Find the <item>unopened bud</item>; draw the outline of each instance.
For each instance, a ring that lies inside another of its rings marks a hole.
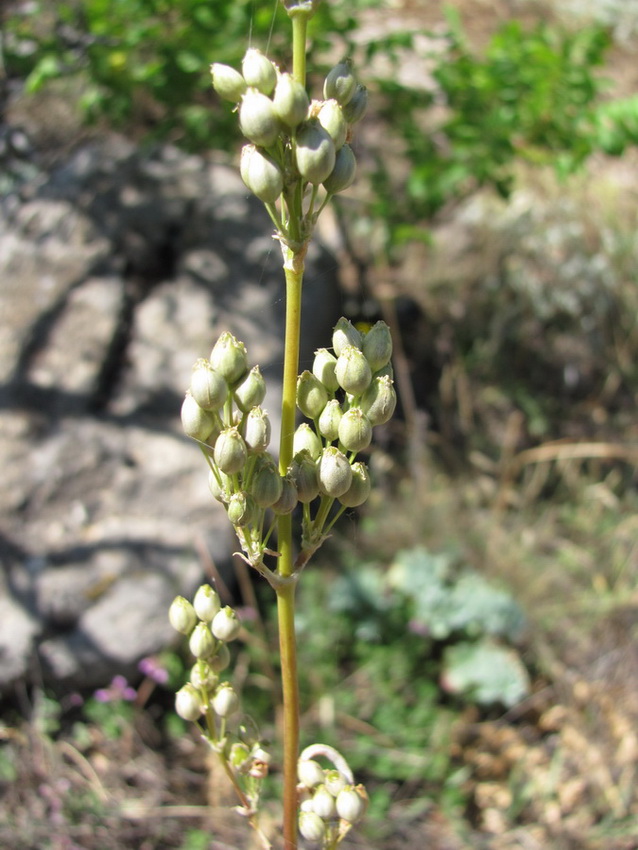
[[[286,126],[292,129],[296,128],[306,117],[309,106],[309,98],[303,85],[297,81],[288,73],[284,73],[279,76],[273,97],[273,105],[275,113]]]
[[[307,423],[303,423],[298,426],[295,432],[293,440],[293,455],[303,450],[307,450],[312,458],[316,460],[321,452],[322,448],[322,442],[313,429]]]
[[[320,493],[337,498],[345,493],[350,487],[352,480],[352,468],[345,455],[334,446],[329,446],[323,450],[317,464],[317,473]]]
[[[218,410],[225,402],[228,392],[228,385],[222,376],[214,370],[208,360],[200,359],[194,364],[190,387],[190,393],[200,407],[206,410]]]
[[[240,128],[245,137],[256,145],[268,148],[277,140],[281,127],[279,120],[275,114],[272,102],[266,95],[251,87],[242,97],[239,112],[239,118]]]
[[[319,484],[316,463],[307,451],[302,451],[294,456],[292,463],[289,469],[289,474],[296,487],[299,501],[303,503],[309,503],[319,494]]]
[[[312,798],[312,810],[324,820],[332,820],[336,815],[336,808],[335,799],[324,785],[320,785],[315,791]]]
[[[192,722],[198,720],[202,713],[203,709],[203,705],[199,694],[192,684],[186,684],[176,693],[175,702],[175,709],[177,714],[183,719]]]
[[[230,663],[230,651],[225,643],[220,643],[214,655],[207,659],[207,662],[213,672],[218,673],[226,669]]]
[[[273,204],[277,201],[283,190],[283,175],[279,166],[272,158],[254,145],[248,144],[242,148],[240,163],[240,174],[244,183],[251,192],[264,203]]]
[[[241,773],[249,767],[251,759],[251,753],[249,748],[244,743],[236,742],[231,746],[229,756],[229,761],[232,766],[233,767]]]
[[[219,677],[215,671],[213,670],[208,662],[201,659],[198,659],[191,669],[190,676],[190,683],[199,691],[209,691],[213,689],[217,686]]]
[[[256,505],[252,496],[243,490],[232,494],[228,502],[227,509],[228,518],[232,525],[237,527],[242,528],[252,523],[255,519],[257,511]]]
[[[178,596],[172,602],[168,612],[169,621],[172,627],[181,634],[185,635],[189,635],[197,623],[197,615],[193,606],[189,601],[182,596]]]
[[[316,351],[313,363],[312,371],[315,376],[324,386],[330,392],[335,392],[339,386],[335,375],[336,357],[324,347]]]
[[[216,615],[212,622],[211,626],[212,632],[217,639],[225,642],[229,642],[237,638],[241,629],[241,624],[235,611],[229,606],[224,606]]]
[[[229,488],[230,478],[220,471],[214,471],[211,469],[208,476],[208,484],[210,492],[216,500],[223,503],[227,503],[231,495],[231,491]]]
[[[242,63],[242,74],[247,85],[256,88],[265,95],[269,95],[273,92],[277,79],[277,73],[275,65],[260,51],[255,48],[249,48],[244,56]]]
[[[337,151],[335,165],[329,177],[324,181],[323,185],[327,192],[334,194],[346,190],[353,182],[356,175],[356,159],[353,151],[350,145],[345,144]]]
[[[278,501],[282,494],[283,488],[283,484],[282,479],[274,462],[268,455],[259,455],[258,459],[264,458],[265,462],[258,465],[255,469],[252,476],[250,487],[255,503],[262,508],[266,508],[271,506]]]
[[[210,364],[229,384],[233,385],[244,376],[248,368],[247,355],[246,349],[243,343],[235,338],[230,332],[223,332],[215,344],[210,355]]]
[[[360,84],[357,84],[355,91],[348,103],[343,106],[343,112],[347,123],[351,126],[361,120],[367,110],[368,100],[368,93],[366,87]]]
[[[336,151],[340,149],[346,141],[347,131],[348,127],[340,104],[334,99],[329,99],[324,102],[319,111],[317,116],[320,124],[329,134],[333,141]]]
[[[350,785],[343,788],[338,794],[336,800],[336,809],[339,817],[351,824],[358,822],[364,816],[368,802],[368,798],[364,786],[360,785],[354,787]]]
[[[199,622],[195,627],[189,640],[189,648],[192,654],[197,658],[206,659],[214,653],[216,646],[216,642],[208,625],[203,622]]]
[[[234,393],[234,398],[238,408],[244,413],[261,404],[265,397],[266,391],[266,384],[264,379],[258,366],[254,366],[235,388]]]
[[[301,784],[308,788],[312,788],[324,782],[324,770],[318,762],[312,759],[299,759],[298,764],[298,779]]]
[[[335,146],[330,135],[315,119],[304,123],[297,131],[295,149],[295,158],[298,171],[302,178],[314,184],[319,184],[328,178],[334,168],[336,156]]]
[[[215,590],[209,584],[204,584],[198,588],[193,600],[193,607],[199,619],[206,622],[210,622],[220,609],[221,607],[219,596]]]
[[[362,350],[368,362],[373,373],[377,372],[389,363],[392,353],[392,339],[389,327],[384,321],[378,321],[373,326],[363,337],[362,344]]]
[[[213,412],[205,410],[200,406],[188,391],[181,406],[181,421],[184,432],[187,436],[202,442],[206,441],[215,428],[216,424],[216,417]]]
[[[338,433],[339,441],[344,449],[351,452],[358,452],[368,447],[372,439],[372,426],[369,420],[360,408],[354,407],[346,411],[343,415],[339,424]]]
[[[362,462],[357,462],[352,465],[352,482],[348,490],[338,498],[340,502],[343,506],[350,508],[358,507],[366,501],[370,494],[372,485],[367,468]]]
[[[327,403],[318,420],[318,427],[321,434],[330,442],[337,440],[339,436],[339,424],[343,416],[343,412],[340,403],[337,399],[332,399]]]
[[[230,66],[220,63],[213,63],[210,67],[212,78],[212,83],[215,90],[221,97],[237,104],[245,92],[247,87],[246,81],[240,73]]]
[[[279,515],[284,515],[292,512],[298,503],[298,495],[296,486],[288,474],[282,480],[282,492],[279,499],[271,506],[273,511]]]
[[[325,79],[323,91],[325,99],[333,98],[343,105],[347,104],[354,95],[357,86],[357,82],[352,70],[351,61],[346,59],[341,62],[332,68]]]
[[[397,398],[392,380],[388,375],[373,378],[369,386],[360,399],[360,406],[367,416],[373,426],[383,424],[391,418],[396,406]]]
[[[326,830],[326,826],[322,818],[313,811],[305,811],[301,810],[299,814],[298,824],[300,833],[304,839],[313,843],[318,843],[322,842]]]
[[[347,780],[343,773],[337,769],[330,769],[325,772],[325,786],[335,798],[347,784]]]
[[[302,413],[310,419],[315,419],[319,417],[328,400],[328,394],[324,385],[309,371],[305,370],[298,378],[297,382],[296,397],[297,405]]]
[[[215,462],[221,471],[228,475],[232,475],[242,470],[245,465],[247,458],[247,448],[244,440],[236,427],[231,427],[223,430],[218,437],[215,443],[213,455]]]
[[[341,352],[337,359],[335,373],[340,386],[348,393],[354,396],[360,396],[370,384],[372,377],[371,369],[362,351],[352,345],[347,345]]]
[[[348,319],[341,317],[333,329],[332,342],[335,355],[338,357],[347,345],[352,345],[360,349],[362,345],[362,336],[360,332]]]
[[[239,698],[231,685],[227,683],[223,683],[218,688],[211,702],[213,709],[218,716],[223,717],[228,717],[237,711],[239,707]]]
[[[260,407],[253,407],[249,412],[245,421],[244,438],[249,454],[258,454],[265,452],[270,442],[271,434],[271,424],[267,412]]]

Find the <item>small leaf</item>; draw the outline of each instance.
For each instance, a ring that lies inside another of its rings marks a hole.
[[[518,654],[514,651],[497,645],[490,641],[483,641],[476,643],[460,643],[446,648],[443,659],[443,671],[441,677],[441,686],[448,692],[462,695],[482,704],[501,703],[507,707],[512,707],[527,695],[530,689],[529,677]]]

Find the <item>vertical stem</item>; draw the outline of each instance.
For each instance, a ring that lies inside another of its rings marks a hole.
[[[294,850],[297,846],[297,763],[299,748],[299,699],[296,652],[295,619],[294,603],[296,582],[292,580],[277,587],[277,598],[283,703],[284,790],[283,795],[284,812],[283,822],[284,850]],[[284,475],[292,459],[296,409],[296,389],[299,355],[303,261],[300,268],[293,268],[295,258],[290,256],[284,266],[286,281],[286,315],[279,467]],[[291,578],[294,568],[294,556],[292,538],[292,517],[289,513],[278,518],[278,547],[280,554],[278,561],[278,573],[285,578]]]
[[[300,11],[295,14],[291,15],[292,21],[293,43],[293,78],[305,87],[306,81],[306,41],[308,17],[306,13]]]

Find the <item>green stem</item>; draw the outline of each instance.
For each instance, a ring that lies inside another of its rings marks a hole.
[[[308,17],[305,13],[292,15],[293,53],[293,78],[305,87],[306,81],[306,41]]]

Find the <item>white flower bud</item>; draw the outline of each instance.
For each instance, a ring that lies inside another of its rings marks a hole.
[[[266,384],[260,370],[259,366],[254,366],[234,389],[234,398],[238,408],[244,413],[261,404],[265,397],[266,391]]]
[[[171,626],[182,635],[189,635],[197,623],[197,615],[191,603],[182,596],[178,596],[173,601],[169,609],[168,615]]]
[[[333,194],[343,191],[349,187],[354,181],[356,174],[356,159],[353,151],[350,145],[344,144],[337,152],[335,165],[329,177],[324,181],[323,185],[328,193]]]
[[[273,204],[277,201],[283,190],[283,174],[279,166],[274,159],[252,144],[247,144],[242,149],[240,163],[240,173],[243,181],[249,190],[264,203]]]
[[[324,770],[318,762],[312,759],[299,759],[298,764],[298,774],[299,782],[307,788],[311,788],[324,783]]]
[[[207,659],[207,662],[213,672],[218,673],[223,671],[229,666],[231,658],[230,657],[230,651],[225,643],[220,643],[214,655]]]
[[[300,811],[298,821],[299,831],[303,838],[313,843],[321,843],[325,834],[326,827],[320,816],[313,811]]]
[[[260,51],[255,48],[249,48],[244,56],[242,63],[242,73],[247,85],[256,88],[265,95],[270,95],[274,90],[277,80],[277,71],[275,65]]]
[[[369,386],[360,399],[360,406],[367,416],[373,426],[383,424],[391,418],[396,406],[397,398],[392,380],[388,375],[373,378]]]
[[[365,789],[361,784],[355,787],[348,785],[343,788],[338,794],[336,800],[336,807],[339,817],[351,824],[358,822],[363,816],[367,807],[368,799]]]
[[[242,97],[239,113],[240,128],[245,137],[258,146],[267,148],[274,144],[281,130],[281,125],[274,111],[272,101],[265,95],[251,87]]]
[[[333,330],[332,342],[335,354],[338,358],[347,345],[352,345],[357,348],[361,348],[362,344],[362,336],[359,330],[353,326],[348,319],[341,317],[338,321]]]
[[[225,401],[228,394],[228,385],[222,376],[215,371],[207,360],[200,359],[194,364],[190,387],[191,395],[203,410],[218,411]]]
[[[228,475],[232,475],[242,470],[246,463],[247,457],[247,448],[244,440],[236,427],[223,429],[215,442],[213,454],[214,460],[220,470]]]
[[[344,454],[334,446],[329,446],[323,450],[317,464],[317,470],[319,489],[322,494],[337,498],[345,493],[349,488],[352,482],[352,468]]]
[[[211,627],[213,635],[219,640],[229,642],[237,638],[241,629],[241,624],[235,611],[230,606],[226,606],[217,613],[212,622]]]
[[[347,104],[354,95],[356,89],[357,83],[356,79],[353,73],[350,60],[346,59],[341,62],[332,68],[325,79],[323,91],[325,99],[333,98],[343,105]]]
[[[327,403],[318,420],[318,427],[321,434],[330,442],[337,440],[339,435],[339,424],[343,415],[340,402],[336,399],[331,399]]]
[[[280,498],[271,506],[273,511],[279,515],[284,515],[292,512],[298,503],[298,495],[296,486],[288,474],[282,480],[282,492]]]
[[[352,345],[347,345],[341,352],[337,359],[335,373],[340,386],[348,393],[354,396],[359,396],[369,387],[372,377],[372,373],[369,364],[361,350]]]
[[[343,506],[350,508],[358,507],[366,501],[370,494],[372,486],[367,467],[362,462],[357,462],[352,465],[352,482],[348,490],[338,498],[340,502]]]
[[[330,176],[335,164],[336,152],[334,143],[330,135],[315,119],[302,124],[297,132],[295,148],[295,159],[298,171],[302,178],[314,184],[320,184]]]
[[[330,392],[335,392],[339,387],[335,374],[336,357],[324,347],[315,351],[312,372],[315,376],[324,386]]]
[[[211,702],[213,709],[218,716],[223,717],[227,717],[236,712],[239,708],[239,698],[231,685],[227,683],[223,683],[218,688]]]
[[[328,394],[326,388],[315,376],[312,372],[305,370],[297,379],[296,399],[297,405],[302,413],[310,419],[315,419],[319,417],[328,400]]]
[[[265,452],[269,444],[271,437],[271,424],[267,412],[260,407],[253,407],[249,412],[246,418],[244,428],[244,439],[249,454],[259,454]]]
[[[279,76],[273,97],[273,105],[275,113],[288,128],[294,129],[306,118],[310,104],[305,88],[288,73],[284,73]]]
[[[319,111],[317,116],[320,124],[329,134],[332,139],[337,152],[345,144],[348,127],[340,105],[335,99],[329,99],[324,102]]]
[[[218,674],[211,668],[210,664],[205,661],[199,659],[193,666],[190,673],[190,683],[199,691],[209,691],[216,687],[218,683]]]
[[[205,442],[216,427],[216,418],[215,414],[202,408],[193,397],[189,390],[186,394],[181,409],[181,420],[184,433],[188,436],[201,442]]]
[[[337,769],[330,769],[325,772],[325,786],[335,798],[339,793],[347,784],[347,780],[343,773]]]
[[[215,344],[210,355],[210,363],[213,369],[220,373],[228,383],[232,385],[242,378],[248,369],[247,354],[244,344],[238,340],[229,332],[223,332]]]
[[[368,93],[366,87],[358,83],[355,91],[351,99],[343,107],[344,116],[350,127],[362,119],[367,109],[368,99]]]
[[[293,454],[297,454],[303,450],[307,450],[311,457],[316,460],[321,452],[322,448],[322,444],[320,439],[312,428],[307,423],[303,423],[298,426],[295,432],[293,440]]]
[[[320,785],[315,791],[312,798],[313,811],[324,820],[332,820],[336,815],[336,808],[335,799],[332,794],[328,791],[325,785]]]
[[[372,439],[372,426],[366,415],[362,412],[360,408],[354,407],[346,411],[341,418],[338,429],[338,436],[342,447],[346,450],[352,452],[358,452],[368,447]]]
[[[210,622],[221,608],[219,596],[215,590],[208,584],[201,585],[195,594],[193,602],[193,607],[199,619],[206,622]]]
[[[213,63],[210,67],[212,78],[212,83],[215,90],[221,97],[237,104],[247,88],[246,82],[241,74],[236,70],[230,66],[220,63]]]
[[[192,722],[198,720],[202,713],[203,709],[203,705],[199,694],[192,684],[186,684],[176,693],[175,702],[175,709],[177,714],[183,719]]]
[[[288,471],[291,479],[296,487],[298,500],[303,503],[309,503],[319,494],[319,488],[317,467],[315,462],[307,451],[302,451],[294,456]]]
[[[363,336],[362,345],[362,350],[368,362],[373,373],[377,372],[389,363],[392,353],[392,339],[389,327],[384,321],[379,321]]]
[[[283,482],[276,465],[269,455],[259,455],[257,460],[264,459],[264,462],[256,466],[251,479],[250,486],[251,492],[256,503],[259,507],[264,508],[270,507],[278,501],[282,494],[283,488]]]
[[[234,527],[242,528],[251,524],[255,519],[257,512],[257,508],[253,497],[245,491],[239,491],[232,494],[228,502],[227,509],[227,513],[229,520]]]
[[[189,639],[189,648],[192,654],[197,658],[206,659],[214,653],[216,646],[216,642],[208,625],[203,622],[199,622],[195,627]]]

